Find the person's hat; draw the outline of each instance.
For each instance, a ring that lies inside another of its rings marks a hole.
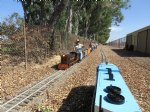
[[[79,42],[81,40],[77,39],[76,42]]]

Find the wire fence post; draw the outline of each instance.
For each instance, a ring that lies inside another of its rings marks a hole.
[[[59,53],[61,51],[62,45],[61,35],[60,33],[59,40]]]
[[[24,28],[23,32],[24,36],[24,46],[25,52],[24,50],[25,54],[25,68],[27,71],[27,45],[26,41],[27,43],[26,36],[26,30],[25,19],[24,21],[24,25],[23,30]]]
[[[68,47],[67,45],[68,41],[67,43],[68,36],[67,38],[68,35],[66,31],[65,36],[65,46],[67,54],[68,52]]]
[[[2,98],[2,80],[0,76],[0,104],[2,104],[3,103]]]

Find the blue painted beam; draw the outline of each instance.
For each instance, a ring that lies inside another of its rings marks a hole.
[[[136,100],[130,91],[123,78],[120,73],[120,71],[116,65],[110,63],[106,65],[105,63],[102,63],[98,65],[97,70],[97,74],[96,89],[95,104],[94,111],[97,112],[98,112],[100,95],[102,95],[102,107],[104,111],[105,112],[141,112],[141,110],[139,106],[136,101]],[[107,94],[104,90],[107,86],[111,86],[110,85],[119,87],[120,89],[121,87],[121,96],[122,94],[125,98],[125,102],[122,104],[114,104],[107,101],[106,98]],[[107,68],[111,68],[114,80],[108,80],[109,77]]]

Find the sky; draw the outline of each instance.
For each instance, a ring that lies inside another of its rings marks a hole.
[[[146,26],[150,25],[150,0],[130,0],[130,4],[131,6],[130,8],[126,10],[122,10],[123,16],[124,14],[124,20],[121,22],[119,27],[115,26],[113,26],[111,27],[111,31],[110,36],[108,42],[114,40],[118,39],[119,38],[125,37],[127,34],[142,28]]]
[[[23,15],[23,10],[22,6],[20,2],[17,2],[17,0],[0,0],[0,22],[4,20],[4,18],[8,17],[9,16],[15,12],[19,13],[22,17]]]
[[[118,39],[119,38],[125,37],[127,34],[137,30],[146,26],[150,25],[150,0],[130,0],[130,4],[131,6],[130,8],[126,10],[122,10],[123,16],[124,14],[124,19],[120,24],[119,26],[113,26],[112,24],[111,29],[110,36],[108,42],[114,40]],[[18,12],[22,17],[23,15],[23,10],[21,4],[22,3],[18,3],[17,0],[0,0],[0,22],[4,20],[4,18],[8,17],[10,15],[15,12]]]

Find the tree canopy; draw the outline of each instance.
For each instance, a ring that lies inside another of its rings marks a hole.
[[[32,0],[34,1],[28,0],[19,0],[22,4],[22,6],[24,10],[24,18],[26,23],[30,25],[47,25],[52,28],[57,30],[64,31],[89,38],[96,38],[100,42],[104,42],[108,39],[110,31],[109,27],[110,28],[112,24],[117,25],[122,21],[124,17],[123,16],[121,11],[123,8],[126,9],[130,7],[129,2],[129,0]]]
[[[13,35],[13,34],[22,30],[23,30],[23,19],[19,14],[15,12],[16,13],[14,13],[8,17],[3,20],[5,21],[1,22],[0,23],[0,35],[7,35],[5,36]]]

